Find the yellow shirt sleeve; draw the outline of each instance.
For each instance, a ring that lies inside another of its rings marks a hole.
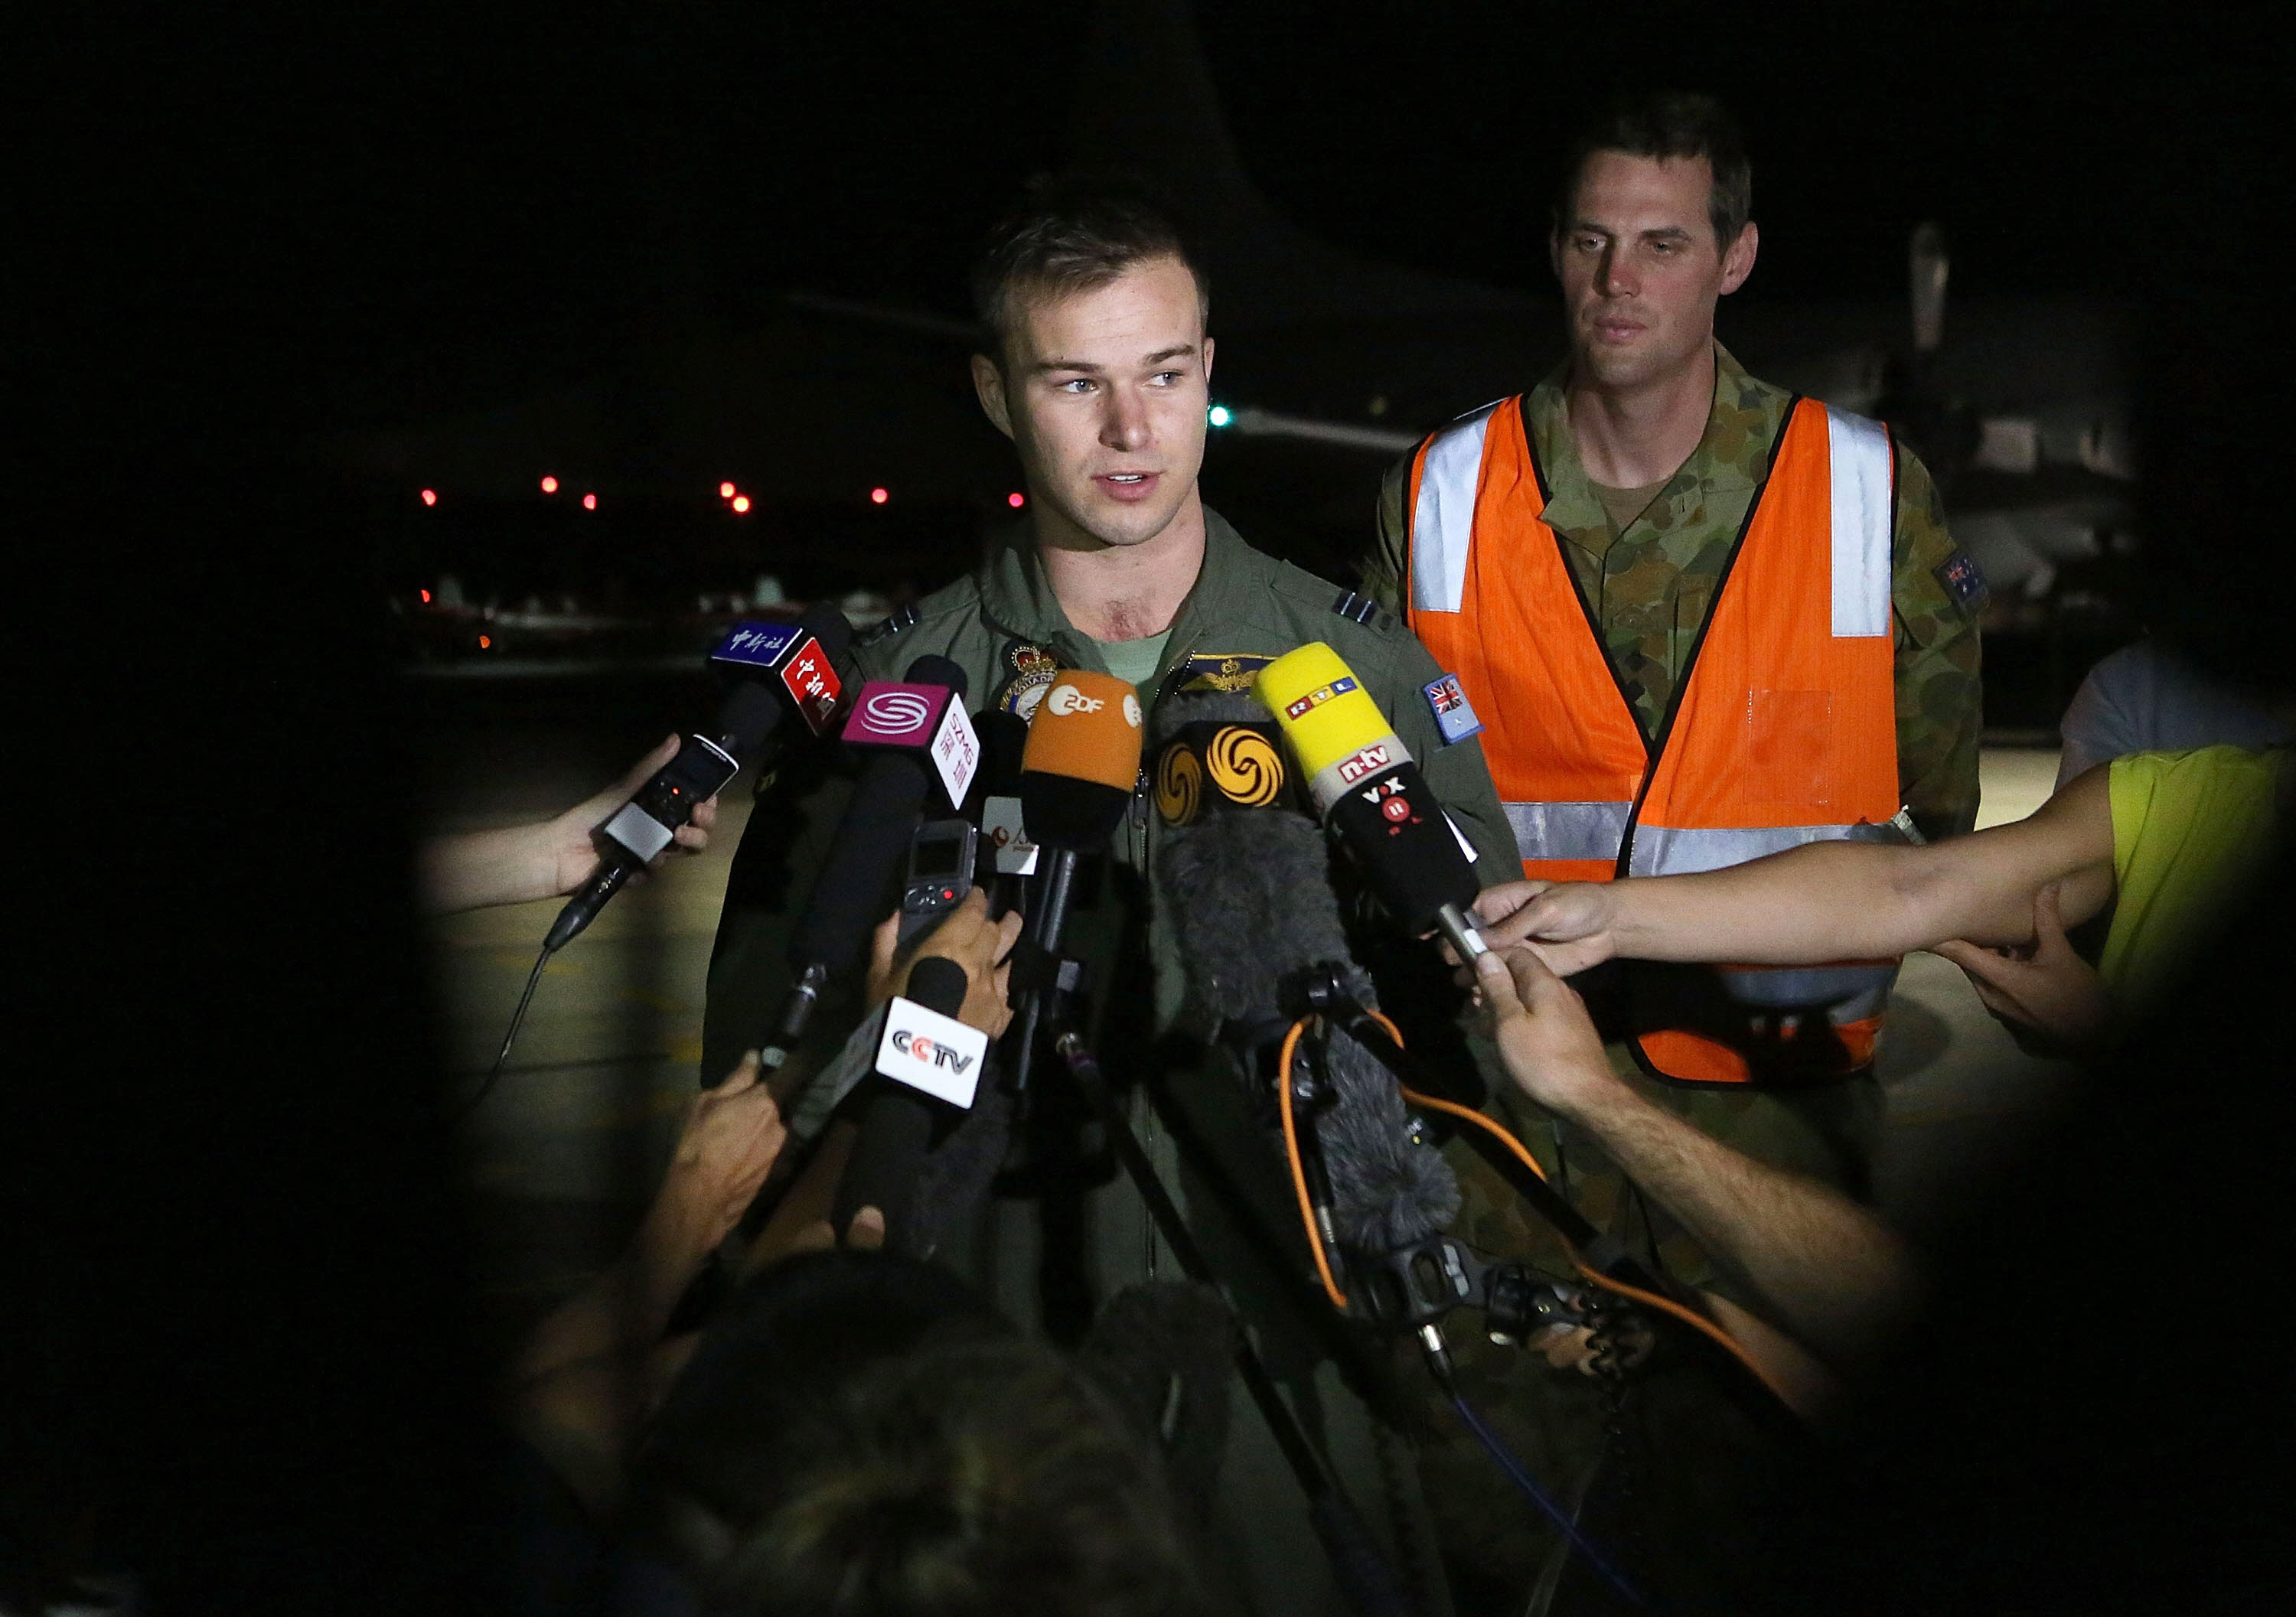
[[[2115,760],[2109,767],[2117,904],[2098,970],[2123,1013],[2140,1013],[2149,1006],[2201,948],[2225,910],[2261,873],[2271,854],[2289,752],[2285,748],[2260,752],[2220,745],[2192,751],[2138,753]]]

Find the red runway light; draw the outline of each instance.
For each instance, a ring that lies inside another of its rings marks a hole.
[[[1008,506],[1016,509],[1021,508],[1025,504],[1025,497],[1022,493],[1016,491],[1008,495],[1007,499]]]
[[[540,489],[545,494],[554,494],[558,491],[559,482],[554,475],[544,475],[540,480]]]
[[[419,591],[421,603],[427,604],[430,603],[432,598],[431,594],[427,588]]]
[[[434,506],[437,502],[437,495],[435,490],[427,488],[420,490],[420,499],[425,506]]]
[[[597,507],[597,497],[594,493],[587,493],[583,497],[582,503],[583,508],[589,511],[594,511]]]
[[[736,486],[730,480],[721,482],[718,488],[720,498],[734,499],[736,494]]]
[[[490,636],[481,634],[478,643],[480,649],[490,649],[492,643]]]
[[[748,496],[737,495],[731,499],[731,508],[737,513],[749,512],[750,506],[750,502]]]
[[[890,497],[889,491],[884,488],[880,487],[872,488],[869,497],[873,504],[882,505],[887,503]]]

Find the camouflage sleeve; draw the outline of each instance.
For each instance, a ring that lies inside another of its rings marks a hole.
[[[1403,577],[1407,534],[1406,506],[1413,456],[1406,456],[1391,465],[1384,477],[1377,511],[1376,531],[1374,545],[1361,564],[1360,592],[1398,617],[1403,612]]]
[[[1919,458],[1901,445],[1893,548],[1894,659],[1897,734],[1901,800],[1923,836],[1931,840],[1964,833],[1973,827],[1979,806],[1979,746],[1981,732],[1980,646],[1977,620],[1949,587],[1944,572],[1959,551],[1948,529],[1936,485]]]

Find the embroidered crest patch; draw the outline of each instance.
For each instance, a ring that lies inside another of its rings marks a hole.
[[[1423,691],[1445,743],[1451,745],[1474,735],[1483,729],[1456,675],[1445,674],[1423,686]]]
[[[998,693],[996,706],[1030,720],[1054,679],[1059,665],[1048,650],[1027,642],[1014,641],[1004,648],[1002,658],[1008,677]]]

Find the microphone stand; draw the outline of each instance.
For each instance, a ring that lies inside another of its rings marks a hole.
[[[1311,1521],[1351,1603],[1364,1617],[1410,1617],[1414,1609],[1398,1579],[1322,1455],[1312,1446],[1245,1331],[1237,1331],[1236,1368],[1309,1502]],[[1053,1050],[1060,1055],[1102,1124],[1121,1163],[1137,1188],[1159,1232],[1191,1280],[1217,1285],[1216,1273],[1198,1245],[1108,1085],[1100,1063],[1075,1030],[1056,1020],[1050,1024]]]

